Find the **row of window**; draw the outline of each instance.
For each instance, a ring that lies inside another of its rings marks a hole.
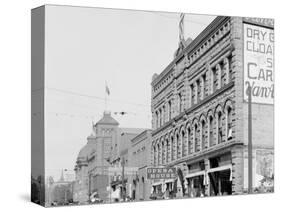
[[[190,106],[192,106],[196,104],[205,98],[226,85],[231,81],[231,57],[229,56],[224,58],[215,65],[210,68],[209,73],[208,72],[204,72],[191,83],[190,88]]]
[[[208,70],[211,72],[204,72],[198,77],[190,84],[190,101],[189,99],[190,104],[186,104],[187,105],[192,106],[198,103],[211,94],[228,84],[231,80],[231,72],[232,74],[230,63],[231,65],[231,57],[227,56],[221,60],[215,65]],[[178,109],[177,108],[178,113],[184,112],[185,104],[185,97],[183,92],[179,92],[174,100],[170,99],[167,104],[164,104],[157,108],[155,112],[154,123],[154,128],[159,128],[172,118],[172,109],[173,101],[176,101]]]
[[[224,110],[219,105],[216,109],[214,115],[210,111],[206,116],[201,114],[199,121],[195,118],[191,124],[189,123],[179,129],[181,130],[176,129],[173,133],[168,134],[154,143],[152,147],[153,161],[153,165],[163,165],[178,159],[194,153],[202,151],[208,148],[226,141],[232,139],[233,113],[233,109],[232,104],[230,100],[228,100],[225,105]]]
[[[198,49],[188,56],[187,60],[189,64],[193,62],[206,51],[212,46],[223,36],[230,30],[230,22],[228,21],[219,29],[207,40],[201,45]],[[154,92],[158,91],[161,88],[165,85],[172,79],[173,75],[171,74],[163,80],[163,82],[158,85],[154,88]]]

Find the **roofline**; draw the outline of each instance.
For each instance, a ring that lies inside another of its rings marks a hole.
[[[152,79],[151,85],[153,86],[157,84],[162,78],[164,76],[169,72],[172,68],[185,54],[189,54],[190,53],[204,40],[214,31],[224,22],[230,18],[230,16],[218,16],[198,35],[178,56],[177,55],[167,67],[153,80]]]
[[[152,129],[147,129],[137,135],[131,139],[131,142],[134,143],[136,139],[137,139],[146,134],[149,132],[153,133],[152,132]]]

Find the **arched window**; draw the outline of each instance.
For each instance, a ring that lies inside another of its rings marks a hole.
[[[209,146],[213,146],[215,144],[214,139],[214,123],[213,118],[211,115],[209,118]]]
[[[176,137],[176,147],[175,151],[176,155],[175,153],[175,159],[176,159],[180,158],[181,144],[181,142],[179,134],[177,132]]]
[[[153,145],[153,165],[156,166],[156,158],[157,160],[156,151],[156,147],[157,146]]]
[[[227,83],[231,82],[231,76],[230,72],[231,70],[230,65],[231,61],[231,57],[230,56],[225,58],[224,57],[223,63],[223,67],[225,68],[223,68],[225,76],[225,84],[229,84]]]
[[[159,127],[163,126],[162,125],[162,111],[163,110],[159,109]]]
[[[158,152],[157,157],[157,164],[160,165],[161,165],[161,151],[160,147],[161,149],[160,144],[159,142],[157,145],[157,154]]]
[[[227,137],[227,141],[228,140],[232,139],[232,111],[231,107],[228,107],[226,112],[227,116],[227,120],[226,118],[227,123],[225,124],[227,124],[226,128],[227,134],[226,133]]]
[[[194,124],[194,131],[193,135],[194,139],[194,152],[198,152],[199,151],[198,138],[199,140],[198,131],[198,125],[196,124]]]
[[[200,102],[201,89],[200,88],[200,79],[197,79],[195,82],[195,88],[196,92],[195,97],[195,103],[196,105],[199,101]]]
[[[163,109],[163,113],[162,111],[163,114],[163,118],[162,116],[163,121],[163,125],[166,121],[166,108],[164,104]]]
[[[183,112],[182,111],[182,97],[180,92],[178,95],[178,103],[179,113]]]
[[[165,164],[165,142],[163,142],[165,141],[161,142],[162,148],[161,147],[162,153],[162,164]]]
[[[155,128],[158,128],[158,111],[156,111],[155,114],[156,118],[155,119]]]
[[[170,162],[169,161],[169,155],[170,143],[168,137],[166,140],[166,163]]]
[[[171,99],[168,103],[168,120],[171,120],[172,112],[172,104]]]
[[[185,137],[185,133],[183,129],[181,132],[181,143],[182,147],[181,150],[182,152],[181,153],[183,158],[185,155],[185,151],[186,145],[185,141],[186,141]]]
[[[171,155],[171,161],[175,160],[174,159],[174,139],[172,135],[170,139],[171,139],[170,151]]]
[[[187,130],[187,146],[188,150],[187,153],[190,154],[192,153],[192,147],[191,134],[191,130],[189,127]]]
[[[222,121],[222,113],[219,111],[217,115],[218,116],[217,119],[217,126],[218,124],[217,130],[217,134],[218,144],[223,142],[223,136]]]
[[[195,103],[195,88],[194,84],[191,84],[190,87],[190,102],[191,102],[190,106],[193,106]]]
[[[206,125],[204,120],[202,120],[201,125],[201,150],[204,150],[206,146],[205,137],[205,129],[206,131],[205,127]]]

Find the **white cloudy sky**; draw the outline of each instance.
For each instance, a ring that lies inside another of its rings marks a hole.
[[[71,176],[77,155],[82,146],[86,144],[86,138],[91,132],[91,123],[98,121],[101,117],[105,108],[104,98],[105,94],[105,81],[107,81],[111,93],[106,107],[113,112],[125,111],[129,114],[124,116],[113,115],[122,127],[151,128],[150,104],[151,80],[153,73],[160,73],[171,61],[178,44],[178,33],[179,13],[170,13],[103,9],[76,7],[48,6],[46,12],[46,65],[45,83],[46,91],[46,124],[45,157],[46,175],[52,175],[57,179],[62,169],[71,170],[65,174]],[[211,16],[185,14],[185,37],[195,38],[215,17]]]

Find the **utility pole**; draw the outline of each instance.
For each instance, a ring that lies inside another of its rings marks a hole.
[[[248,87],[248,123],[248,193],[251,194],[252,192],[252,181],[253,177],[252,168],[252,89],[250,85]]]
[[[122,196],[124,203],[126,198],[125,185],[125,178],[124,180],[125,176],[125,172],[124,174],[125,171],[124,168],[125,164],[125,160],[123,156],[121,160],[122,172]]]

